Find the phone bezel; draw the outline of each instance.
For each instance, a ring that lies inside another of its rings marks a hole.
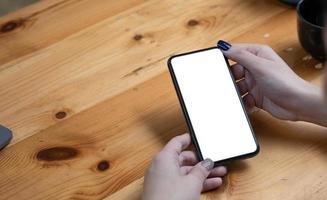
[[[175,75],[173,67],[171,63],[172,60],[177,57],[193,54],[197,53],[214,49],[219,49],[216,47],[209,47],[211,48],[207,48],[175,55],[169,58],[167,64],[177,95],[188,127],[192,141],[196,149],[196,153],[200,161],[204,159],[202,155],[200,147],[196,138],[196,135],[193,129],[193,128],[183,97],[180,89],[178,83],[177,79]],[[249,119],[247,112],[240,93],[237,87],[234,76],[232,74],[230,65],[227,58],[224,56],[226,63],[227,68],[228,66],[230,76],[232,79],[234,84],[235,90],[236,90],[245,115],[249,126],[252,133],[252,135],[256,145],[256,150],[253,152],[247,153],[229,158],[221,160],[215,161],[215,166],[223,164],[231,161],[249,158],[253,157],[259,153],[260,149],[260,147],[254,133],[254,131]]]

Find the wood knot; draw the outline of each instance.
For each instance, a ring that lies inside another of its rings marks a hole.
[[[100,171],[107,171],[105,170],[109,169],[110,165],[108,161],[104,160],[103,160],[99,162],[97,166],[97,169]]]
[[[15,20],[9,21],[1,26],[1,32],[5,33],[8,32],[12,31],[17,28],[21,26],[22,26],[23,22],[23,20],[19,19],[21,20]]]
[[[200,23],[196,20],[192,19],[188,21],[187,25],[192,27],[197,25]]]
[[[143,37],[144,36],[140,34],[136,34],[134,37],[134,40],[138,41],[142,39]]]
[[[56,113],[55,116],[57,119],[62,119],[66,117],[67,115],[68,114],[64,111],[60,111]]]
[[[36,156],[38,160],[49,161],[67,160],[70,159],[75,158],[79,153],[80,152],[76,149],[69,147],[52,147],[54,148],[45,149],[38,152],[37,156]]]

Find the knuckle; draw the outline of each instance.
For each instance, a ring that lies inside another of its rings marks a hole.
[[[261,46],[261,50],[271,50],[271,47],[267,45],[261,45],[260,48]]]
[[[177,136],[173,138],[168,142],[171,144],[175,146],[179,144],[179,137],[181,136]]]
[[[163,156],[161,152],[159,153],[157,153],[154,157],[152,161],[153,164],[154,162],[154,164],[162,162],[163,158]]]
[[[248,56],[249,52],[246,50],[243,49],[238,52],[240,58],[244,58]]]
[[[170,138],[170,142],[176,142],[177,141],[179,136],[176,136],[171,139]]]
[[[197,170],[197,172],[192,174],[193,180],[194,178],[197,182],[198,181],[202,182],[205,178],[207,175],[205,171],[201,169],[202,170]]]
[[[244,55],[248,53],[247,50],[242,49],[242,50],[239,51],[239,54]]]

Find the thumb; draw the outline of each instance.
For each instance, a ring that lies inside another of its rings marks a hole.
[[[207,158],[193,167],[191,171],[190,171],[188,175],[196,178],[202,182],[204,182],[208,176],[211,170],[214,166],[214,162],[211,159]]]
[[[244,67],[251,72],[258,72],[260,69],[264,59],[258,56],[252,52],[257,51],[256,46],[246,45],[231,45],[229,49],[223,50],[222,51],[222,52],[227,58],[236,62]]]

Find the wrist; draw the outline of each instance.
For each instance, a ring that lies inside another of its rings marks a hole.
[[[325,101],[324,93],[322,89],[310,83],[306,82],[305,82],[302,87],[299,87],[299,91],[297,96],[295,97],[299,99],[299,103],[296,110],[295,110],[298,122],[299,121],[304,121],[308,122],[313,123],[327,127],[327,105]]]

